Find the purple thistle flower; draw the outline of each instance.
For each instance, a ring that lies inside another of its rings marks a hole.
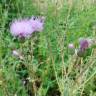
[[[86,38],[80,38],[80,48],[79,48],[77,53],[79,57],[82,57],[86,55],[87,50],[85,49],[88,49],[90,47],[91,41],[90,39]]]
[[[21,37],[19,38],[26,37],[30,37],[30,35],[33,34],[31,33],[35,31],[31,28],[31,25],[29,21],[29,20],[26,19],[22,20],[18,20],[20,19],[16,20],[13,22],[12,23],[10,27],[10,31],[13,36],[16,37]]]
[[[89,47],[89,43],[87,39],[84,39],[80,40],[80,48],[81,50],[85,50]]]
[[[37,17],[33,17],[30,19],[19,19],[12,22],[10,26],[10,30],[11,34],[15,37],[23,38],[28,37],[30,37],[32,33],[36,31],[41,32],[42,31],[44,26],[44,22],[45,18],[44,17],[40,17],[36,18]]]
[[[44,17],[40,17],[36,18],[37,17],[32,17],[30,20],[32,29],[35,31],[41,32],[42,31],[44,26],[44,22],[45,18]]]
[[[87,55],[87,49],[91,47],[94,43],[94,38],[80,38],[79,41],[80,47],[77,51],[77,55],[80,57],[83,57]]]

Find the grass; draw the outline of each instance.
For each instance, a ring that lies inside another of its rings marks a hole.
[[[88,55],[83,58],[76,55],[70,55],[68,51],[68,47],[67,47],[69,43],[74,43],[76,47],[77,49],[79,45],[79,38],[82,37],[87,38],[85,37],[96,38],[96,34],[94,30],[93,31],[92,26],[95,26],[95,30],[96,30],[96,26],[94,25],[96,21],[96,4],[95,0],[1,0],[0,3],[0,58],[0,96],[96,96],[96,50],[95,46],[89,49],[88,50]],[[33,34],[31,38],[30,39],[26,39],[23,43],[16,39],[15,39],[11,36],[9,28],[10,28],[10,23],[13,19],[18,18],[30,17],[33,15],[37,15],[35,16],[42,15],[46,17],[46,19],[45,24],[43,32]],[[12,51],[14,48],[17,49],[23,54],[24,60],[20,60],[20,59],[12,55]]]

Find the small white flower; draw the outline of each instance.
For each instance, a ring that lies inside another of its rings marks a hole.
[[[19,53],[15,50],[13,50],[13,55],[15,56],[19,56]]]
[[[19,57],[22,61],[24,58],[21,54],[21,53],[16,50],[13,50],[12,53],[14,56]]]
[[[73,43],[70,43],[68,46],[68,48],[73,49],[75,48]]]

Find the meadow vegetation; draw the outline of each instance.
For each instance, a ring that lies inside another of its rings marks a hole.
[[[96,96],[96,1],[94,0],[0,0],[0,96]],[[30,38],[26,38],[23,40],[16,38],[13,37],[10,32],[10,25],[13,20],[20,18],[30,18],[33,16],[43,16],[45,17],[44,28],[42,32],[34,32]],[[76,54],[76,48],[77,50],[80,46],[79,42],[80,42],[79,38],[89,38],[93,40],[95,42],[91,43],[95,46],[88,47],[85,52],[83,56]],[[75,49],[74,48],[75,52],[68,47],[69,44],[73,44]],[[16,56],[13,54],[13,50],[14,50],[20,54],[20,56]]]

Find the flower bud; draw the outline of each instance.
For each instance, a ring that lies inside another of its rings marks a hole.
[[[75,52],[75,48],[74,44],[70,43],[68,46],[68,50],[69,54],[73,55]]]

